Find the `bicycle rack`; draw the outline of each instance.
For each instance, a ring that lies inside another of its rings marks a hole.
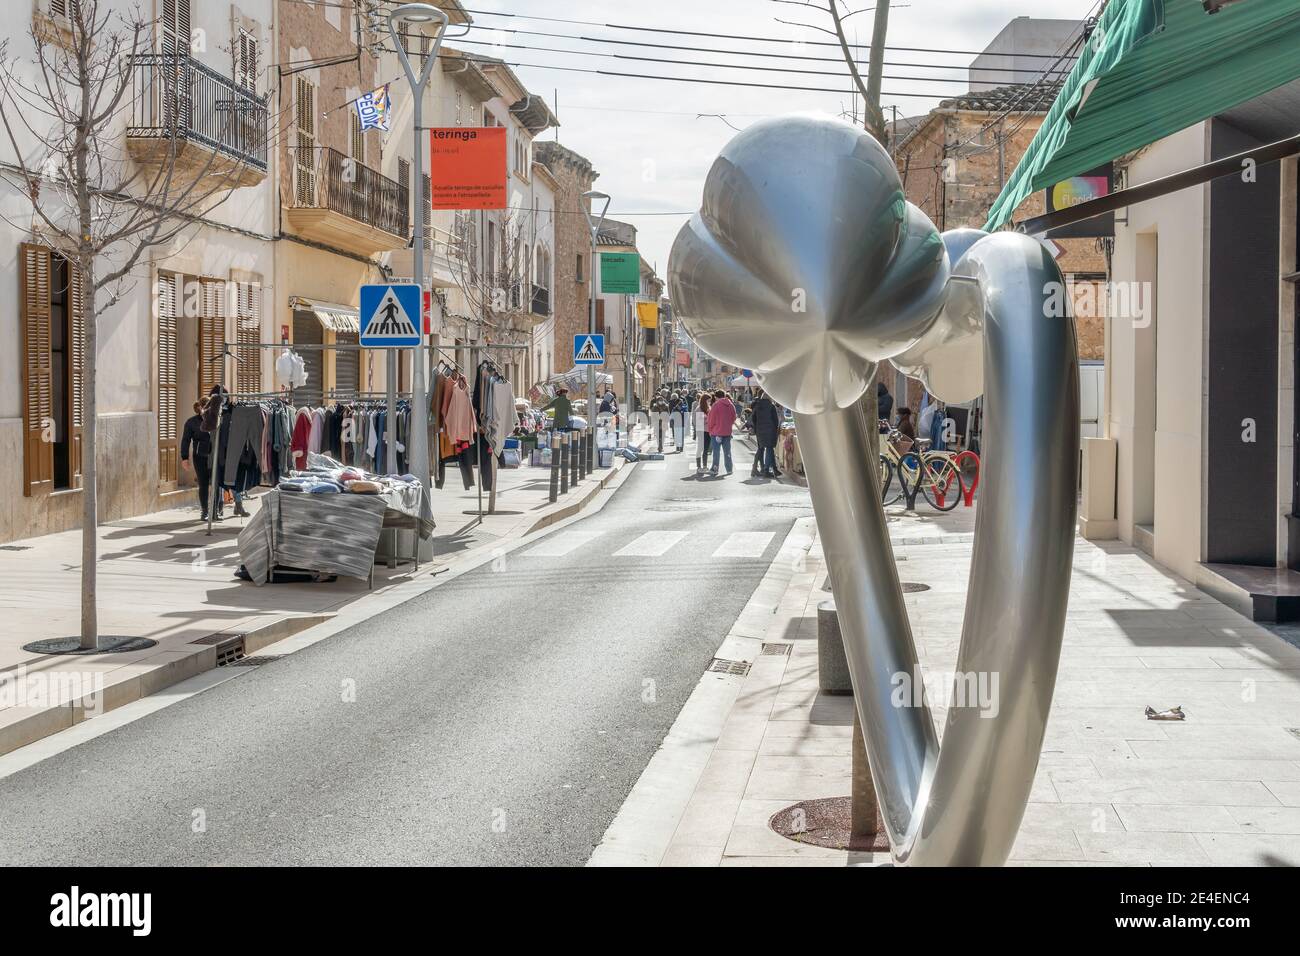
[[[974,480],[968,488],[963,480],[962,484],[965,507],[969,508],[973,506],[975,492],[979,485],[981,474],[981,462],[978,454],[970,450],[966,450],[961,452],[954,457],[954,464],[961,472],[961,465],[964,460],[970,459],[975,462]]]

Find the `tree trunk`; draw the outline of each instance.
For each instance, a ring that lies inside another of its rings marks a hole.
[[[89,649],[98,647],[97,596],[97,305],[98,298],[95,283],[94,258],[85,255],[79,264],[84,292],[83,314],[84,334],[82,402],[82,538],[81,647]]]

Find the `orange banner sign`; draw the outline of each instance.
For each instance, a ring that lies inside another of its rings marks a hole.
[[[432,208],[442,210],[499,210],[507,208],[507,140],[505,127],[453,127],[430,129],[430,157]]]

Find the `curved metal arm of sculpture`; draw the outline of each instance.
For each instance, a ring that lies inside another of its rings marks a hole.
[[[928,219],[901,200],[901,185],[886,153],[864,133],[833,120],[798,117],[757,124],[728,145],[709,177],[703,210],[679,235],[669,268],[675,311],[704,348],[723,361],[754,368],[774,398],[796,409],[804,461],[836,600],[872,774],[896,862],[913,865],[996,865],[1006,862],[1033,783],[1054,687],[1068,596],[1076,505],[1078,429],[1078,381],[1073,321],[1051,315],[1045,304],[1062,275],[1045,248],[1022,234],[945,233],[937,262],[926,256]],[[923,693],[915,698],[909,686],[923,684],[880,499],[869,418],[857,402],[877,360],[891,356],[948,401],[985,393],[984,471],[961,646],[941,749]],[[803,291],[814,307],[803,313],[772,309],[784,282]],[[806,147],[794,155],[780,149],[793,136]],[[846,182],[867,188],[869,194],[834,191]],[[894,221],[874,214],[892,205]]]

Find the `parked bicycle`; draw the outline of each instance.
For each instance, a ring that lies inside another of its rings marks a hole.
[[[882,443],[880,458],[880,474],[882,503],[886,506],[894,503],[910,489],[919,488],[926,501],[937,510],[944,512],[954,510],[961,499],[963,490],[962,470],[956,463],[954,454],[946,451],[932,451],[929,439],[923,439],[914,443],[895,429],[890,429],[887,437]]]

